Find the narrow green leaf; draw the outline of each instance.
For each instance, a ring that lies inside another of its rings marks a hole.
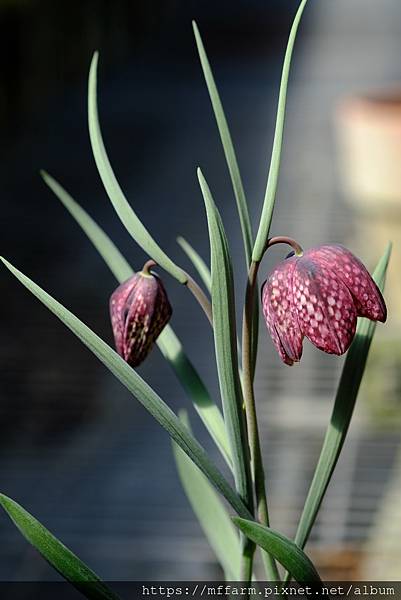
[[[245,253],[247,267],[249,267],[251,260],[253,241],[253,237],[251,224],[247,202],[240,173],[233,143],[224,111],[210,65],[197,24],[193,20],[193,28],[200,60],[216,120],[226,160],[230,175],[236,201],[241,227]],[[258,338],[259,310],[259,300],[255,295],[252,316],[252,351],[251,364],[253,377],[256,365]]]
[[[104,145],[99,123],[97,101],[97,75],[98,53],[96,52],[93,57],[90,69],[88,87],[88,120],[90,137],[92,149],[98,170],[104,186],[112,204],[122,223],[133,238],[151,258],[181,283],[185,284],[187,280],[186,273],[172,261],[158,245],[144,226],[126,199],[111,167]]]
[[[239,536],[233,525],[226,508],[212,486],[201,472],[181,449],[178,445],[173,442],[173,451],[180,480],[193,510],[211,547],[215,554],[224,572],[226,580],[231,581],[240,580],[240,572],[241,552]],[[179,416],[184,425],[191,431],[187,412],[182,411]]]
[[[211,273],[209,268],[197,252],[193,248],[183,237],[178,237],[177,241],[189,258],[195,267],[199,275],[210,293],[211,293]],[[241,353],[241,347],[238,337],[237,339],[237,353],[240,357]],[[258,306],[256,309],[256,323],[258,322],[257,313]],[[241,376],[241,370],[240,372],[240,378]]]
[[[214,202],[209,188],[199,168],[198,177],[206,208],[211,252],[213,326],[216,358],[224,417],[229,440],[236,488],[248,507],[252,507],[252,485],[249,464],[248,448],[243,411],[243,401],[239,375],[236,339],[235,304],[232,268],[228,246],[220,216]]]
[[[179,340],[170,326],[167,326],[160,335],[157,341],[160,350],[173,369],[182,385],[189,395],[193,402],[194,407],[209,433],[219,449],[228,466],[232,469],[232,463],[230,455],[230,448],[226,431],[224,420],[220,410],[211,397],[206,387],[192,364],[185,353]]]
[[[196,370],[186,355],[180,342],[170,325],[167,325],[157,340],[157,344],[160,350],[173,369],[184,388],[192,399],[194,406],[208,431],[220,450],[228,465],[231,466],[228,441],[223,418],[220,410],[211,398],[209,393]],[[81,227],[100,254],[113,274],[120,283],[126,280],[133,274],[133,270],[121,253],[110,239],[83,208],[76,202],[56,180],[46,173],[42,172],[43,179],[56,195]]]
[[[251,259],[253,239],[250,218],[246,199],[238,164],[228,125],[220,98],[204,46],[196,23],[193,20],[193,28],[197,47],[201,64],[218,128],[227,164],[237,205],[238,212],[241,226],[247,267],[249,266]]]
[[[209,268],[205,262],[195,249],[181,236],[176,239],[178,243],[189,259],[195,268],[208,291],[210,294],[211,288],[211,273]]]
[[[307,0],[302,0],[295,16],[289,37],[283,65],[278,104],[273,146],[268,178],[262,212],[256,239],[253,251],[252,258],[255,262],[259,262],[262,258],[268,238],[273,213],[279,173],[283,135],[288,81],[293,50],[298,28]]]
[[[68,581],[88,598],[92,600],[119,600],[118,596],[107,587],[98,576],[27,511],[16,502],[7,496],[0,494],[0,503],[13,522],[30,544],[37,549],[44,558]]]
[[[46,172],[42,170],[41,174],[45,182],[59,199],[67,210],[80,226],[92,242],[95,248],[104,259],[119,282],[125,281],[134,273],[131,267],[112,241],[88,214],[53,177]]]
[[[247,537],[253,541],[280,562],[291,574],[294,579],[300,583],[305,582],[317,582],[321,581],[318,573],[312,562],[307,556],[293,541],[276,531],[249,520],[234,517],[233,521]]]
[[[364,318],[359,318],[355,338],[349,350],[343,367],[331,418],[325,437],[320,455],[298,527],[295,539],[296,544],[303,548],[307,541],[322,501],[332,476],[347,434],[365,367],[371,343],[376,327],[376,323]],[[391,251],[390,243],[378,264],[373,274],[373,278],[382,291],[384,287],[385,277]]]
[[[210,459],[203,447],[191,436],[171,409],[141,377],[109,346],[72,313],[2,257],[0,259],[14,276],[55,315],[72,331],[139,401],[190,457],[212,483],[223,495],[239,515],[247,518],[251,516],[243,501],[233,489]]]

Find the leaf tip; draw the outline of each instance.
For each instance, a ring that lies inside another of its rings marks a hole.
[[[7,513],[9,512],[10,507],[11,507],[16,504],[12,499],[4,494],[0,493],[0,504]]]
[[[197,24],[195,20],[192,20],[192,26],[195,39],[195,41],[199,56],[202,63],[203,56],[205,52],[200,32],[198,28]]]
[[[9,264],[7,260],[2,256],[0,256],[0,261],[8,268],[9,268]]]
[[[202,38],[201,38],[198,26],[195,20],[196,19],[192,19],[192,29],[194,33],[195,37],[196,44],[198,47],[198,49],[201,44],[202,46]]]
[[[197,24],[195,20],[192,20],[192,24],[193,32],[197,43],[197,45],[200,40],[200,33]]]
[[[97,66],[97,65],[99,58],[99,51],[97,50],[95,50],[93,54],[91,62],[91,66]]]
[[[90,65],[89,74],[89,81],[96,85],[97,75],[97,71],[99,56],[99,52],[95,51],[92,58]]]
[[[46,170],[42,169],[40,169],[39,172],[40,177],[44,180],[45,183],[49,185],[49,182],[53,179]]]
[[[0,260],[9,271],[18,279],[20,279],[20,277],[21,273],[8,261],[2,256],[0,256]]]
[[[205,178],[202,171],[200,167],[197,167],[197,175],[199,182],[204,183],[205,183]]]

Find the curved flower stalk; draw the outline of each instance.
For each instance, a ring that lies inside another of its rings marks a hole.
[[[301,359],[303,338],[307,337],[316,347],[329,354],[341,355],[347,351],[354,337],[356,329],[357,317],[365,317],[374,321],[386,321],[387,312],[383,296],[364,265],[349,250],[338,244],[313,247],[301,255],[292,254],[278,264],[263,286],[262,293],[263,312],[268,330],[278,353],[285,364],[292,365]]]

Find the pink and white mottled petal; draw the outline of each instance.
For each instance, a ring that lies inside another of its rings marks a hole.
[[[302,341],[303,337],[298,326],[297,315],[294,305],[294,298],[292,280],[297,257],[292,257],[279,264],[275,269],[266,282],[263,288],[262,297],[263,311],[268,328],[277,349],[282,359],[287,364],[291,364],[300,360],[302,353]]]
[[[355,333],[357,317],[353,299],[347,287],[338,279],[333,271],[322,267],[315,259],[311,257],[308,250],[298,261],[294,274],[295,305],[297,310],[299,326],[302,333],[316,346],[327,353],[341,355],[349,348]]]
[[[273,312],[269,310],[268,314],[263,310],[265,318],[266,325],[278,354],[284,363],[290,366],[292,366],[294,362],[287,354],[282,344],[274,323],[275,321],[275,316]]]
[[[353,297],[358,316],[362,316],[377,321],[385,322],[387,315],[386,306],[382,295],[366,268],[357,257],[344,247],[339,244],[325,245],[308,251],[313,259],[321,262],[324,261],[324,265],[326,269],[332,269],[340,280],[347,286]]]
[[[137,275],[134,275],[115,290],[111,296],[109,305],[112,328],[114,336],[116,349],[119,354],[124,358],[124,331],[126,316],[124,309],[128,298],[137,284],[138,280]]]
[[[153,342],[150,335],[152,322],[155,311],[157,299],[157,281],[155,277],[149,278],[141,278],[139,285],[134,287],[127,299],[127,304],[130,307],[126,317],[123,335],[124,339],[124,357],[126,361],[135,365],[140,364],[143,360],[148,352],[148,348]]]
[[[151,350],[155,341],[171,317],[172,311],[165,289],[160,279],[155,276],[146,276],[140,275],[138,284],[133,289],[127,299],[129,309],[126,317],[123,335],[124,357],[131,366],[137,366],[143,362]]]

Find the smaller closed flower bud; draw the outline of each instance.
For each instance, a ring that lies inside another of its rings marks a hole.
[[[290,255],[276,267],[264,284],[262,290],[262,302],[265,321],[277,351],[283,361],[290,366],[301,359],[303,338],[307,337],[318,348],[329,354],[341,355],[347,351],[354,337],[358,317],[365,317],[371,320],[385,322],[387,314],[386,306],[382,295],[366,268],[350,251],[338,244],[331,244],[309,249],[302,254]]]
[[[155,341],[172,316],[172,309],[162,282],[158,276],[150,272],[150,268],[157,264],[149,260],[144,266],[142,270],[134,275],[115,290],[110,299],[110,313],[116,349],[128,364],[135,367],[143,362],[151,350]]]

